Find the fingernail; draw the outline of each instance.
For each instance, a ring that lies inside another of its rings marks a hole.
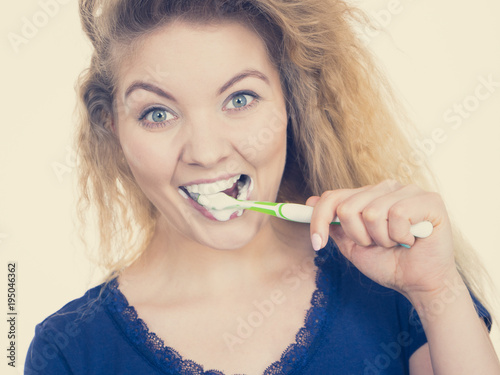
[[[412,247],[410,245],[404,244],[398,244],[401,246],[405,248],[409,249]]]
[[[322,239],[320,235],[316,233],[314,233],[311,238],[312,242],[313,249],[316,251],[320,250],[322,246]]]

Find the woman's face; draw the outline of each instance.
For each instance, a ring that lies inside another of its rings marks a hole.
[[[141,189],[161,213],[162,218],[173,232],[187,239],[218,249],[235,249],[249,243],[264,225],[269,225],[268,216],[249,211],[234,211],[216,212],[205,209],[190,197],[196,193],[209,194],[223,191],[240,199],[273,201],[276,197],[284,168],[286,153],[286,108],[278,73],[270,61],[263,42],[253,31],[237,23],[224,23],[216,25],[198,25],[181,22],[175,22],[147,37],[131,57],[122,63],[117,90],[115,127],[126,159]]]

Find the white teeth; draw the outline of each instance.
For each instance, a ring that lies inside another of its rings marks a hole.
[[[185,188],[191,193],[199,193],[199,185],[192,185],[188,187]]]
[[[227,180],[223,180],[208,184],[199,184],[186,186],[182,187],[190,193],[196,193],[202,195],[208,195],[220,192],[230,188],[237,182],[238,182],[238,195],[236,199],[247,200],[253,188],[253,180],[248,176],[241,181],[238,181],[240,179],[241,175],[237,175]],[[212,215],[217,220],[223,222],[228,221],[235,212],[237,216],[241,216],[245,210],[241,209],[237,209],[233,208],[221,210],[211,209],[205,207]],[[178,189],[179,193],[185,198],[190,199],[183,189]]]
[[[212,209],[207,209],[213,216],[216,220],[224,222],[229,220],[232,215],[236,212],[237,216],[242,216],[244,209],[239,209],[231,208],[222,210]],[[253,180],[250,178],[246,178],[243,182],[238,180],[238,190],[239,190],[237,198],[243,200],[247,200],[249,195],[253,188]]]
[[[218,192],[223,191],[230,188],[237,182],[241,175],[237,175],[227,180],[220,180],[213,183],[201,184],[195,184],[187,186],[184,186],[186,190],[190,193],[205,194],[203,195],[210,194],[214,194]]]

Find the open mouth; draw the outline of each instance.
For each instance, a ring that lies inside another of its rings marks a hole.
[[[243,209],[234,209],[236,208],[221,210],[213,209],[205,207],[198,202],[198,198],[202,195],[209,195],[221,192],[236,199],[247,200],[253,187],[253,182],[249,175],[241,174],[232,177],[226,180],[220,180],[212,183],[196,184],[179,187],[179,192],[184,198],[188,198],[196,209],[197,209],[208,218],[220,221],[225,221],[239,216],[243,213]]]

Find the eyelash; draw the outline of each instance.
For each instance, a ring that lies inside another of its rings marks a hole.
[[[154,106],[146,109],[142,112],[138,119],[143,127],[147,129],[154,129],[163,128],[168,125],[168,123],[176,119],[177,116],[173,114],[170,110],[164,107],[158,106]],[[250,91],[240,91],[231,95],[224,106],[222,111],[231,112],[237,112],[250,109],[251,108],[258,104],[261,97],[254,92]],[[154,122],[146,121],[145,119],[150,113],[155,111],[164,111],[175,117],[175,119],[166,120],[161,122]],[[225,108],[236,96],[248,95],[254,99],[250,103],[242,107],[236,108]]]

